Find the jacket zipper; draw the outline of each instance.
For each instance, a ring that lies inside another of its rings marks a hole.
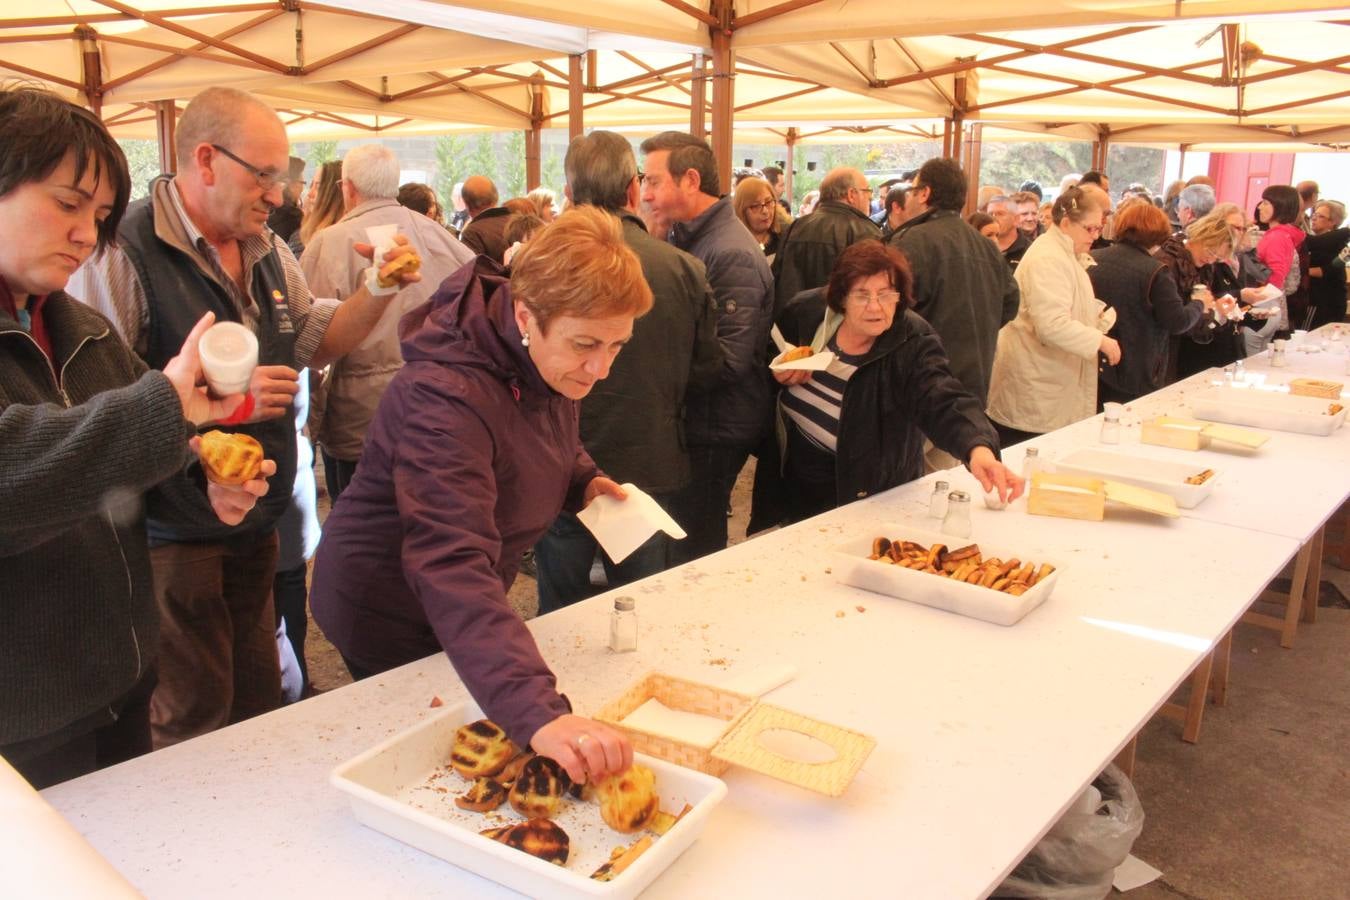
[[[31,343],[46,363],[54,385],[66,409],[70,409],[73,404],[64,386],[64,369],[90,341],[104,339],[110,332],[109,328],[96,335],[87,335],[76,346],[58,373],[53,362],[29,333],[21,330],[10,329],[0,333],[20,335]],[[129,565],[118,533],[110,513],[105,514],[123,563],[127,584],[130,616],[130,606],[134,599],[134,587]],[[143,659],[134,623],[130,623],[130,631],[136,655],[136,681],[140,678],[142,671]],[[109,711],[116,721],[117,715],[110,705]]]

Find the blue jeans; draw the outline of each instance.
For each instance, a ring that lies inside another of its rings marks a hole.
[[[665,570],[670,565],[669,556],[671,541],[662,531],[656,533],[620,563],[615,563],[600,550],[595,539],[572,513],[562,512],[535,546],[535,561],[538,573],[539,615],[552,612],[607,590],[630,583]],[[608,587],[595,587],[590,582],[590,570],[598,551],[607,575]],[[652,495],[663,508],[669,509],[669,498],[662,495]]]
[[[735,482],[750,454],[750,448],[719,445],[693,445],[688,448],[692,476],[690,484],[680,492],[672,515],[688,534],[686,539],[674,543],[672,550],[673,562],[678,565],[726,548],[728,539],[727,515]]]

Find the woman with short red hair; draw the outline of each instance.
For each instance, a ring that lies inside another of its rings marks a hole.
[[[1102,366],[1099,371],[1098,403],[1127,402],[1164,386],[1170,336],[1187,333],[1199,324],[1206,308],[1203,302],[1182,297],[1176,281],[1168,267],[1151,255],[1152,250],[1162,245],[1172,233],[1166,214],[1148,202],[1126,203],[1116,214],[1114,245],[1091,252],[1096,264],[1087,271],[1097,298],[1116,310],[1116,322],[1108,333],[1121,345],[1120,363]]]

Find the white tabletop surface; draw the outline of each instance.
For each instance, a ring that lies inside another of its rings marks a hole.
[[[605,648],[609,598],[602,596],[529,624],[579,712],[592,712],[650,669],[714,682],[765,666],[791,662],[800,673],[767,701],[873,735],[878,745],[844,797],[830,799],[734,768],[725,777],[731,790],[701,838],[643,896],[832,896],[844,888],[867,895],[972,898],[987,894],[1185,677],[1299,547],[1294,539],[1188,518],[1169,521],[1127,512],[1099,524],[1027,516],[1022,509],[972,511],[976,538],[1061,567],[1055,595],[1020,623],[1008,629],[840,585],[827,572],[829,547],[890,520],[932,528],[925,514],[933,476],[629,587],[642,622],[638,653],[614,656]],[[43,795],[137,887],[152,897],[326,896],[331,897],[498,896],[507,891],[357,824],[343,797],[326,783],[330,768],[427,716],[433,694],[451,703],[464,694],[444,657],[436,657],[46,791]]]
[[[1020,466],[1025,446],[1035,446],[1051,464],[1078,449],[1091,448],[1124,455],[1174,462],[1195,463],[1197,470],[1211,468],[1217,472],[1212,494],[1193,509],[1180,509],[1181,516],[1283,535],[1305,543],[1340,507],[1350,494],[1350,428],[1342,427],[1325,437],[1258,428],[1271,437],[1260,449],[1251,450],[1215,442],[1205,450],[1189,451],[1140,443],[1142,421],[1163,415],[1193,418],[1187,397],[1222,382],[1222,373],[1217,369],[1194,376],[1127,405],[1123,418],[1119,445],[1107,445],[1100,442],[1101,415],[1005,451],[1004,456],[1009,465]],[[1284,385],[1292,378],[1312,374],[1305,368],[1270,369],[1254,357],[1246,366],[1254,388]]]

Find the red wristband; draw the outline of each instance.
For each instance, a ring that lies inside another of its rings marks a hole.
[[[247,420],[253,413],[255,406],[254,396],[249,392],[245,397],[244,401],[228,418],[221,420],[219,424],[226,425],[235,425],[240,424]]]

